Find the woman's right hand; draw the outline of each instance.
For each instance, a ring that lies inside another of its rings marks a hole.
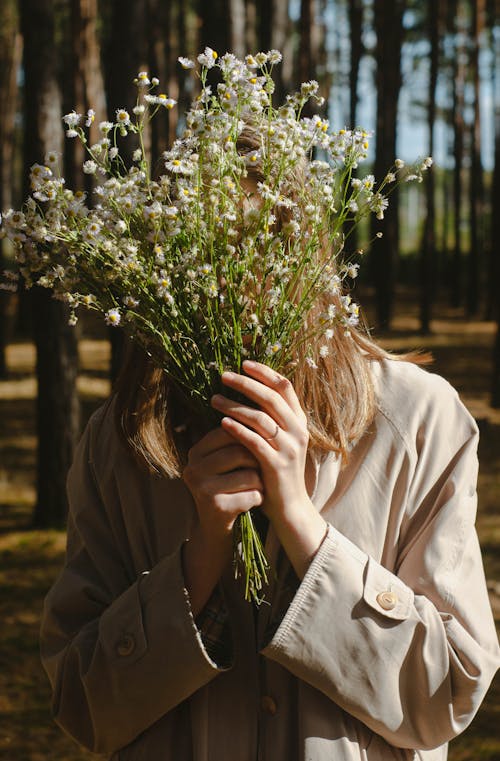
[[[211,431],[189,450],[188,463],[183,474],[183,478],[195,501],[200,524],[207,537],[230,533],[237,516],[263,503],[263,486],[259,473],[259,466],[253,455],[244,447],[236,443],[233,437],[220,427]]]
[[[191,606],[195,616],[201,611],[210,596],[226,565],[232,560],[232,529],[237,516],[263,503],[263,486],[257,461],[247,449],[239,444],[225,431],[220,427],[211,431],[191,448],[188,455],[188,462],[183,473],[183,479],[194,500],[199,520],[194,524],[191,536],[184,549],[183,559],[186,586],[190,596]]]

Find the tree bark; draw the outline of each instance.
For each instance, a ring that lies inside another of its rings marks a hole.
[[[420,319],[421,333],[426,334],[430,333],[431,309],[434,294],[436,269],[434,264],[436,260],[435,211],[435,175],[432,169],[426,175],[426,214],[421,248],[420,271]],[[434,131],[436,112],[436,94],[439,58],[440,20],[438,6],[435,0],[427,0],[427,24],[431,50],[428,89],[427,117],[429,156],[434,154]]]
[[[374,0],[374,16],[377,41],[375,54],[377,103],[375,159],[374,171],[375,177],[379,180],[383,178],[395,159],[396,149],[398,100],[401,86],[401,50],[403,38],[402,16],[405,4],[403,0]],[[393,193],[385,217],[382,239],[375,239],[371,251],[371,265],[375,290],[376,316],[378,327],[384,330],[389,329],[393,310],[395,279],[395,270],[399,246],[398,203],[397,193]],[[374,224],[373,229],[375,234],[379,226]]]
[[[230,51],[240,58],[244,57],[246,52],[245,33],[245,26],[246,22],[245,13],[245,4],[244,0],[229,0],[230,38]]]
[[[77,365],[77,345],[74,331],[67,325],[68,315],[67,308],[59,302],[53,300],[49,292],[38,288],[33,294],[33,321],[37,358],[38,393],[36,413],[38,438],[37,469],[37,501],[34,514],[35,526],[59,526],[64,524],[67,507],[65,484],[67,471],[72,460],[79,428],[79,407],[76,389]],[[25,123],[29,127],[25,130],[24,159],[27,166],[43,159],[46,150],[62,150],[61,97],[56,75],[56,57],[54,41],[54,9],[52,0],[22,0],[20,4],[22,33],[24,38],[24,104]]]
[[[216,50],[219,56],[230,50],[231,44],[231,23],[229,23],[231,9],[230,0],[213,0],[209,3],[204,0],[199,0],[199,15],[201,24],[200,29],[200,47],[203,49],[208,46]]]
[[[317,48],[313,42],[317,37],[315,6],[314,0],[301,0],[300,11],[299,41],[298,62],[298,78],[300,82],[305,82],[311,79],[317,79]],[[311,116],[314,110],[312,103],[310,101],[305,104],[302,114],[305,116]]]
[[[485,4],[483,0],[477,0],[471,6],[473,19],[472,44],[470,67],[472,71],[474,101],[474,117],[472,129],[469,192],[470,224],[470,247],[468,255],[467,272],[466,309],[469,318],[477,315],[479,306],[481,255],[484,238],[483,222],[484,218],[484,193],[483,170],[481,156],[480,82],[479,64],[480,44],[480,39],[484,23]]]
[[[68,68],[70,76],[63,78],[64,95],[65,105],[68,111],[73,110],[85,114],[91,107],[95,112],[95,118],[89,129],[89,144],[91,145],[99,140],[98,125],[106,116],[106,106],[104,82],[102,74],[100,44],[97,33],[98,13],[97,0],[71,0],[70,17],[71,56]],[[91,201],[92,179],[91,175],[82,175],[81,166],[86,157],[85,149],[79,140],[65,140],[65,176],[71,189],[87,190]]]
[[[453,87],[452,118],[454,138],[453,204],[454,208],[454,248],[450,271],[450,295],[451,305],[456,308],[462,304],[462,247],[461,232],[462,210],[462,176],[464,145],[464,102],[465,72],[463,43],[461,39],[463,21],[462,17],[460,0],[450,0],[449,26],[453,31],[455,43],[453,61]]]
[[[352,0],[349,4],[350,51],[349,92],[349,124],[353,129],[357,124],[358,88],[358,80],[360,64],[363,51],[362,32],[363,10],[363,4],[362,0]]]
[[[16,79],[22,48],[22,43],[18,28],[17,6],[14,0],[6,0],[0,7],[0,112],[3,116],[0,120],[0,211],[13,205],[14,163],[14,132],[17,104],[16,91]],[[5,378],[7,374],[6,348],[10,335],[10,324],[9,307],[13,299],[12,295],[0,290],[0,378]],[[5,260],[4,241],[0,239],[0,272],[4,267]]]
[[[493,178],[491,194],[492,200],[491,231],[492,269],[491,275],[494,280],[497,294],[497,298],[493,301],[497,326],[496,337],[493,352],[493,367],[491,385],[491,403],[493,407],[500,408],[500,303],[498,297],[498,284],[500,277],[500,263],[498,255],[500,248],[500,214],[493,212],[495,203],[500,196],[500,98],[498,74],[500,63],[500,44],[497,38],[495,50],[493,50],[495,75],[493,92],[495,97],[494,106],[495,150]],[[494,0],[494,10],[490,17],[500,19],[500,0]]]
[[[109,15],[106,21],[106,41],[104,47],[105,77],[109,120],[115,121],[116,109],[121,107],[131,111],[136,102],[136,93],[133,81],[139,71],[148,69],[147,27],[148,11],[147,0],[135,0],[131,3],[125,3],[120,0],[110,0]],[[110,328],[109,335],[111,346],[111,380],[115,381],[121,368],[124,346],[123,334],[121,328]],[[138,144],[129,136],[119,144],[121,156],[128,167],[132,162],[132,153]],[[150,148],[149,133],[145,133],[146,147]]]

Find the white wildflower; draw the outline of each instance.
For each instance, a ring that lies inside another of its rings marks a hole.
[[[77,126],[80,122],[83,116],[73,111],[63,116],[63,120],[69,128],[73,128]]]
[[[139,72],[135,80],[135,84],[140,88],[149,86],[151,83],[147,72],[146,71],[142,71],[140,72]]]
[[[140,301],[130,295],[128,295],[123,298],[123,303],[126,307],[130,309],[134,309],[135,307],[139,306]]]
[[[99,130],[103,135],[107,135],[109,131],[114,127],[113,123],[108,121],[101,121],[99,124]]]
[[[96,171],[98,166],[96,162],[92,160],[88,160],[83,163],[83,172],[90,175],[95,174]]]
[[[282,346],[281,342],[275,342],[267,347],[266,349],[266,353],[268,356],[272,356],[276,354],[280,351],[282,350]]]
[[[218,56],[216,51],[209,47],[206,47],[203,54],[198,55],[197,59],[200,64],[208,69],[212,68],[215,64],[215,62]]]
[[[60,154],[58,152],[51,150],[46,153],[44,159],[45,164],[46,164],[53,167],[57,166]]]
[[[177,60],[181,64],[182,68],[186,70],[193,69],[195,66],[195,62],[188,58],[180,56]]]
[[[119,325],[121,321],[121,316],[120,312],[118,308],[112,308],[105,313],[105,320],[106,324],[110,326],[115,327]]]
[[[130,116],[128,112],[124,109],[116,109],[116,119],[117,123],[121,126],[126,126],[130,125]]]

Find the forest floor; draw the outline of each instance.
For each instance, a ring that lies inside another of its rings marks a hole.
[[[40,665],[38,651],[38,629],[43,598],[63,563],[64,533],[57,531],[33,531],[31,521],[34,499],[36,443],[34,423],[36,384],[34,374],[34,351],[31,343],[19,342],[8,346],[9,379],[0,383],[0,622],[0,758],[6,761],[88,761],[95,757],[80,749],[55,726],[50,716],[48,683]],[[419,336],[416,314],[403,297],[400,312],[390,336],[381,342],[389,348],[400,350],[421,348],[432,351],[435,358],[432,370],[444,375],[459,391],[464,401],[478,422],[481,431],[478,529],[482,545],[487,579],[496,620],[500,629],[500,410],[493,410],[488,403],[494,325],[489,322],[466,322],[450,309],[440,309],[440,319],[433,322],[431,336]],[[497,676],[484,704],[469,729],[450,746],[450,761],[500,761],[500,680]],[[108,343],[98,338],[87,338],[80,341],[81,369],[79,384],[85,419],[109,392],[107,377],[109,361]]]

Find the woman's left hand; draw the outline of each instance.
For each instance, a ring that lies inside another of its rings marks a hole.
[[[305,474],[309,436],[307,428],[307,419],[290,381],[264,364],[246,360],[243,364],[245,375],[229,372],[222,373],[222,381],[224,385],[242,394],[256,404],[256,409],[218,394],[212,398],[212,406],[225,415],[220,424],[233,438],[248,449],[259,463],[264,489],[264,501],[261,508],[270,520],[299,577],[303,576],[311,560],[325,536],[326,524],[315,508],[307,492]]]

